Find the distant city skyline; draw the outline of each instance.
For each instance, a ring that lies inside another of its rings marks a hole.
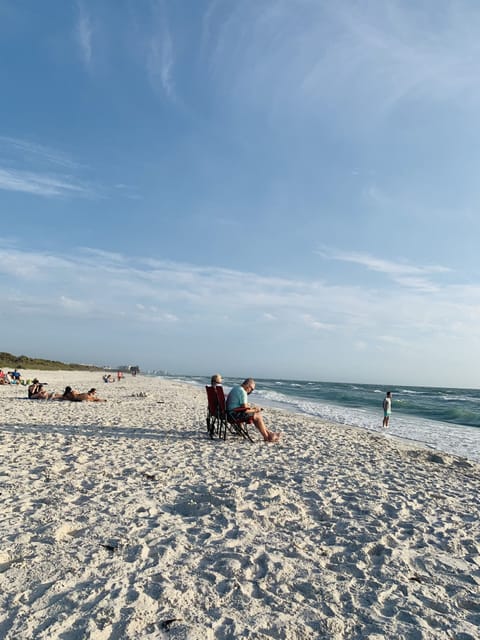
[[[399,0],[331,3],[324,0],[199,0],[195,3],[155,0],[145,3],[107,0],[58,3],[4,0],[0,5],[0,74],[4,98],[0,103],[0,278],[2,343],[4,351],[51,359],[100,364],[134,362],[143,370],[160,368],[181,374],[207,376],[218,370],[228,376],[478,388],[480,281],[477,241],[480,232],[477,115],[480,104],[478,45],[480,6],[465,0],[406,3]]]

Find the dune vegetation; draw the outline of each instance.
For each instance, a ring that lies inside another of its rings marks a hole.
[[[66,363],[52,360],[37,358],[33,358],[23,355],[17,356],[7,352],[0,352],[0,368],[5,369],[12,369],[59,370],[103,370],[102,367],[86,364]]]

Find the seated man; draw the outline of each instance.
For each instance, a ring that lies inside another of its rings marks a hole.
[[[262,408],[250,405],[247,401],[248,396],[255,388],[255,382],[252,378],[248,378],[242,384],[233,387],[227,397],[227,412],[234,418],[247,422],[252,418],[256,427],[260,432],[265,442],[278,442],[282,434],[269,431],[265,425],[261,414]]]

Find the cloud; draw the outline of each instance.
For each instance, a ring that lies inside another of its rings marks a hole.
[[[76,169],[80,166],[75,162],[64,152],[28,140],[4,136],[0,136],[0,152],[12,162],[22,162],[35,160],[47,165],[59,165],[67,168]]]
[[[50,175],[0,168],[0,190],[15,191],[44,196],[88,195],[90,195],[87,188],[66,177],[58,177]]]
[[[317,320],[309,314],[304,314],[303,318],[305,325],[317,331],[331,330],[333,328],[333,325],[327,323],[321,322]]]
[[[0,190],[20,192],[47,197],[88,197],[96,195],[96,191],[89,185],[70,173],[58,173],[63,170],[68,169],[72,172],[79,173],[80,165],[72,160],[66,153],[27,140],[4,136],[0,136]]]
[[[107,335],[114,327],[117,335],[140,335],[174,342],[212,333],[229,341],[233,335],[248,335],[264,348],[278,349],[279,342],[291,349],[308,344],[313,350],[338,348],[370,352],[388,344],[390,350],[423,349],[450,338],[460,345],[477,342],[480,285],[449,284],[434,290],[421,291],[406,289],[395,283],[379,296],[377,289],[355,285],[340,286],[318,281],[271,277],[256,273],[142,258],[86,248],[69,251],[68,255],[25,250],[0,241],[0,294],[3,301],[1,318],[19,327],[23,322],[27,331],[33,314],[37,319],[43,318],[60,336],[66,325],[76,321],[98,328],[104,325]],[[387,271],[393,271],[390,262]]]
[[[328,259],[347,262],[363,266],[369,270],[384,274],[402,286],[423,291],[437,291],[438,287],[427,278],[428,275],[447,273],[451,271],[448,267],[437,265],[417,266],[378,258],[366,253],[356,252],[345,252],[326,249],[318,251],[319,254]]]
[[[83,2],[78,2],[78,8],[79,14],[75,32],[81,55],[85,65],[89,67],[92,61],[92,43],[93,29],[90,15],[88,14]]]
[[[165,3],[160,0],[152,5],[152,23],[153,31],[147,38],[146,62],[148,75],[150,79],[151,84],[154,89],[161,88],[164,93],[171,102],[178,102],[173,75],[175,62],[175,54],[173,37],[169,26],[167,13]]]
[[[173,66],[174,62],[172,41],[168,35],[159,42],[157,37],[151,39],[147,60],[148,71],[153,87],[158,86],[158,79],[168,98],[174,101],[176,98],[172,75]]]
[[[272,112],[321,114],[333,111],[344,124],[346,116],[358,126],[373,123],[414,102],[431,105],[449,102],[462,110],[467,104],[479,106],[480,96],[477,79],[478,33],[480,26],[480,9],[471,3],[462,1],[442,2],[432,21],[431,2],[406,3],[399,0],[375,0],[368,3],[346,2],[319,2],[315,0],[278,0],[259,4],[256,0],[246,0],[241,3],[224,3],[221,10],[214,2],[206,11],[203,28],[203,43],[210,46],[206,54],[217,84],[244,108],[246,102],[257,108],[266,108]]]
[[[384,335],[380,335],[382,336],[378,336],[378,340],[382,342],[384,342],[388,344],[403,344],[403,345],[407,344],[396,336]]]
[[[71,312],[75,315],[83,315],[89,313],[90,309],[90,304],[86,301],[73,299],[73,298],[63,295],[59,299],[60,304],[67,312]]]
[[[356,351],[358,351],[362,352],[367,350],[368,346],[368,345],[365,341],[361,340],[359,340],[354,342],[354,347]]]

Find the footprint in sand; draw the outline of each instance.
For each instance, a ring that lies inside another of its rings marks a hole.
[[[0,573],[2,573],[6,571],[16,562],[20,562],[22,558],[16,558],[12,557],[10,553],[4,552],[0,552]]]
[[[73,538],[77,538],[82,535],[84,530],[80,527],[76,527],[73,523],[64,523],[56,530],[55,535],[55,541],[59,542],[66,539],[70,537]]]

